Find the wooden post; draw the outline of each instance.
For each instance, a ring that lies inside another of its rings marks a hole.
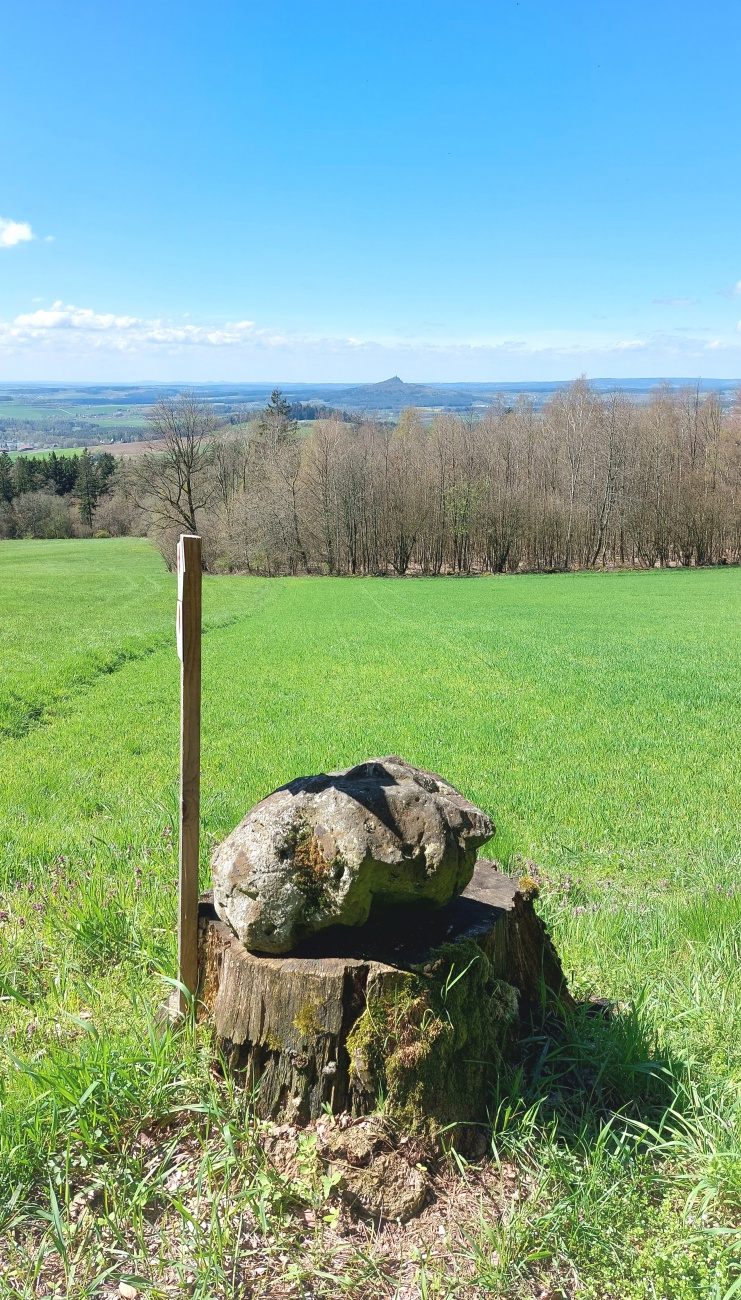
[[[178,545],[178,596],[177,619],[178,652],[181,660],[181,758],[180,781],[178,966],[179,981],[195,997],[198,980],[198,885],[199,863],[200,772],[201,657],[202,589],[201,539],[198,535],[182,535]],[[187,997],[179,991],[180,1012],[187,1011]]]

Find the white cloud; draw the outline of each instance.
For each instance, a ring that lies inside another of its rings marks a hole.
[[[8,248],[33,240],[35,236],[29,223],[15,221],[11,219],[0,217],[0,248]]]
[[[661,305],[677,307],[683,307],[687,306],[698,305],[699,300],[694,298],[672,297],[660,297],[653,300],[654,305]]]
[[[64,306],[59,299],[50,309],[40,309],[34,312],[17,316],[12,326],[20,333],[25,330],[32,331],[39,331],[64,328],[90,330],[125,329],[136,323],[135,318],[110,314],[103,315],[86,308],[78,308],[71,305]]]
[[[190,346],[221,347],[238,345],[254,334],[266,334],[266,331],[255,331],[255,322],[245,320],[216,327],[172,324],[161,320],[98,312],[57,300],[52,306],[16,316],[12,322],[0,322],[0,346],[19,346],[52,344],[56,347],[67,334],[76,349],[81,342],[88,348],[102,347],[118,351],[136,351],[148,348],[178,348]],[[265,335],[275,342],[280,341],[279,336]]]
[[[583,371],[596,375],[633,376],[741,373],[741,348],[736,331],[710,341],[690,332],[665,331],[624,338],[601,329],[568,333],[554,330],[535,334],[464,339],[417,336],[322,335],[299,330],[279,331],[259,326],[248,318],[216,324],[195,323],[185,318],[150,318],[98,311],[59,300],[0,322],[0,363],[4,377],[124,380],[274,380],[361,381],[395,373],[418,378],[451,380],[563,379]]]

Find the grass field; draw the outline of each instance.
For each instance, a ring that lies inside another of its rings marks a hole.
[[[109,404],[91,405],[87,403],[42,401],[36,403],[25,401],[0,402],[0,419],[15,420],[42,423],[57,419],[65,419],[77,421],[81,423],[92,422],[97,425],[117,427],[121,424],[127,426],[139,426],[145,423],[145,415],[140,408],[124,405],[116,407]]]
[[[37,452],[35,448],[27,451],[12,451],[7,453],[12,461],[25,457],[31,457],[41,459],[46,459],[51,453],[51,449],[42,449]],[[55,448],[55,453],[58,457],[65,456],[78,456],[82,454],[82,448]]]
[[[207,883],[209,851],[256,799],[292,776],[392,752],[441,772],[493,815],[499,830],[491,851],[515,873],[530,858],[542,875],[541,903],[578,999],[609,998],[616,1012],[600,1020],[579,1012],[564,1042],[543,1041],[535,1071],[503,1083],[492,1103],[492,1178],[462,1168],[468,1217],[444,1229],[434,1245],[344,1231],[307,1153],[293,1181],[278,1174],[263,1155],[247,1102],[211,1075],[207,1044],[193,1027],[159,1039],[151,1030],[152,1013],[174,971],[178,666],[172,629],[175,580],[145,541],[123,540],[0,543],[0,844],[0,1194],[0,1296],[116,1294],[121,1277],[152,1295],[624,1297],[730,1297],[741,1274],[741,892],[739,885],[741,573],[731,570],[420,580],[206,578],[204,591],[203,882]]]

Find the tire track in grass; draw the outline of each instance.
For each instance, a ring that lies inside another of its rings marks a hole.
[[[68,708],[101,678],[114,675],[131,663],[142,660],[170,645],[174,648],[175,640],[173,611],[173,627],[146,638],[129,638],[111,649],[86,651],[60,673],[33,691],[24,693],[10,689],[0,693],[0,739],[20,739],[36,728],[47,725]],[[203,624],[204,637],[250,618],[269,601],[269,592],[266,587],[250,592],[255,597],[249,611],[241,615],[235,612],[216,613],[205,618]]]

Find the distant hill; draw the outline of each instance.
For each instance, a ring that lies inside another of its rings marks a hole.
[[[373,384],[359,385],[333,394],[333,400],[341,405],[370,410],[398,410],[405,406],[426,407],[444,407],[448,409],[470,409],[474,399],[472,393],[452,388],[410,383],[406,383],[396,375],[386,380]]]

